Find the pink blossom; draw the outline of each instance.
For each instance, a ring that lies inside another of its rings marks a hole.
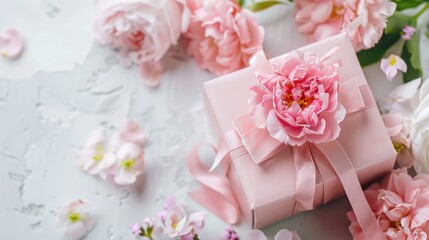
[[[235,231],[232,226],[228,226],[230,227],[227,227],[221,237],[221,240],[239,240],[239,236],[238,235]]]
[[[384,0],[295,0],[296,10],[295,22],[298,26],[298,31],[304,34],[311,41],[316,41],[327,38],[345,31],[353,44],[356,51],[373,47],[378,42],[382,35],[384,29],[387,25],[387,18],[393,14],[397,4]]]
[[[0,52],[2,56],[2,57],[12,59],[17,58],[21,53],[23,49],[24,43],[23,39],[20,32],[16,29],[12,28],[8,29],[2,33],[0,33]]]
[[[300,238],[295,231],[292,232],[286,229],[282,229],[275,235],[274,240],[300,240]],[[248,240],[267,240],[267,239],[262,231],[255,229],[254,230],[250,230],[248,236]]]
[[[301,145],[306,142],[317,143],[329,142],[337,138],[340,132],[339,123],[345,118],[345,109],[338,101],[338,97],[340,77],[338,71],[340,65],[338,61],[334,61],[324,62],[331,57],[331,55],[320,58],[313,53],[309,52],[298,52],[297,55],[291,55],[282,61],[273,63],[274,74],[261,74],[257,75],[257,82],[250,89],[256,94],[250,99],[250,103],[253,107],[251,115],[255,125],[262,128],[266,127],[271,136],[279,141],[293,146],[297,145]]]
[[[403,59],[396,55],[392,54],[389,57],[381,60],[380,69],[385,73],[388,80],[390,81],[397,75],[398,71],[399,70],[403,72],[407,72],[407,66]]]
[[[60,226],[63,228],[65,235],[74,239],[80,239],[90,231],[92,230],[95,225],[95,221],[93,220],[89,211],[88,205],[83,201],[79,199],[71,202],[60,209],[58,215],[60,222]]]
[[[128,185],[132,184],[137,180],[137,176],[140,175],[143,170],[144,163],[143,161],[144,153],[141,147],[133,143],[122,143],[116,152],[117,160],[116,164],[111,168],[110,172],[113,176],[115,182],[120,185]]]
[[[185,0],[133,0],[127,1],[115,0],[101,1],[101,2],[94,28],[96,39],[100,44],[107,45],[119,51],[122,57],[131,59],[133,63],[139,64],[153,60],[158,61],[163,56],[170,46],[176,44],[182,32],[186,30],[189,24],[189,12],[186,7]]]
[[[139,236],[140,236],[141,232],[141,230],[142,226],[137,223],[135,223],[129,226],[129,229],[130,227],[132,233],[134,234],[132,235]]]
[[[402,39],[406,40],[410,40],[412,36],[413,36],[416,31],[416,29],[414,27],[407,25],[403,28],[402,33]]]
[[[192,12],[191,19],[191,23],[188,31],[184,36],[187,53],[195,58],[195,60],[202,69],[207,69],[217,75],[220,75],[232,72],[248,66],[249,58],[257,51],[261,48],[264,33],[263,28],[259,26],[255,15],[247,9],[240,9],[236,1],[224,0],[188,0],[188,4]]]
[[[110,147],[106,138],[103,131],[97,128],[91,135],[87,141],[84,147],[83,152],[79,158],[78,163],[82,171],[87,172],[92,175],[99,175],[104,181],[107,177],[107,173],[109,168],[115,164],[117,160],[116,156],[111,152]]]
[[[186,214],[185,209],[181,205],[177,204],[175,197],[170,197],[164,207],[164,210],[160,214],[162,226],[162,234],[167,236],[171,238],[179,237],[183,240],[192,239],[193,235],[198,234],[205,226],[204,218],[205,212],[196,212],[189,215]]]
[[[403,240],[413,239],[418,240],[423,239],[427,239],[427,234],[429,231],[429,176],[425,174],[419,174],[413,178],[407,174],[406,168],[395,170],[380,183],[376,183],[372,185],[365,191],[365,195],[376,217],[378,226],[386,234],[386,239]],[[354,239],[364,240],[366,239],[356,219],[355,213],[351,211],[346,214],[351,223],[349,229]]]

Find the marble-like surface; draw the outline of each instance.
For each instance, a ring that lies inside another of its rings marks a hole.
[[[163,60],[165,67],[161,85],[157,88],[151,88],[144,85],[139,77],[136,69],[125,69],[119,65],[111,51],[92,42],[92,23],[94,15],[94,1],[82,0],[0,0],[2,11],[0,15],[0,30],[12,25],[21,30],[26,40],[25,52],[18,61],[0,60],[0,239],[63,239],[61,232],[57,227],[57,213],[61,205],[78,198],[84,199],[92,204],[97,225],[85,239],[134,239],[127,226],[131,223],[142,220],[145,216],[156,216],[167,196],[174,195],[188,206],[190,212],[204,209],[187,196],[187,191],[196,187],[185,165],[188,151],[195,143],[212,140],[205,114],[202,98],[202,83],[215,77],[211,74],[201,70],[177,47],[171,49]],[[141,125],[147,137],[144,173],[135,186],[121,187],[81,172],[76,165],[76,160],[84,142],[91,130],[101,126],[114,135],[127,119],[134,119]],[[296,229],[303,239],[350,239],[345,213],[351,208],[345,199],[341,199],[315,210],[304,213],[273,225],[263,230],[271,237],[281,228]],[[279,6],[257,15],[265,28],[266,34],[264,46],[269,56],[278,55],[305,44],[305,39],[294,30],[292,8]],[[379,99],[384,99],[389,90],[400,82],[400,76],[389,84],[377,66],[372,66],[365,70],[372,89]],[[211,214],[207,212],[207,227],[201,235],[201,239],[217,239],[227,225]],[[248,227],[242,223],[237,230],[244,240]],[[422,54],[423,66],[429,66],[429,55]],[[427,50],[428,42],[425,38],[421,46]]]

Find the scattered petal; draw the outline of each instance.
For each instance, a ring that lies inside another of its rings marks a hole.
[[[154,87],[158,86],[160,82],[160,76],[162,72],[162,66],[160,62],[156,61],[149,61],[141,64],[140,67],[139,72],[140,76],[143,80],[143,82],[149,86]]]
[[[0,33],[0,52],[2,56],[2,57],[10,59],[16,59],[21,53],[23,49],[24,43],[23,39],[19,31],[13,28],[10,28],[5,31],[6,32]]]

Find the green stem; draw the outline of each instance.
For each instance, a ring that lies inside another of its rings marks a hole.
[[[429,8],[429,3],[425,3],[424,7],[412,17],[415,21],[416,20]]]

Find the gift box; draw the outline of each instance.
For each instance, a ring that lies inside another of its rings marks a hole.
[[[342,62],[339,71],[341,81],[351,79],[359,88],[361,97],[365,105],[361,110],[347,114],[344,120],[340,123],[341,131],[337,140],[349,158],[361,184],[365,185],[392,169],[397,154],[388,135],[351,43],[345,35],[340,35],[308,45],[298,50],[302,52],[311,51],[317,55],[322,56],[335,47],[340,47],[335,56]],[[292,146],[286,146],[265,161],[257,164],[247,152],[242,150],[230,154],[230,161],[224,161],[221,165],[246,222],[253,228],[260,228],[276,222],[304,210],[310,210],[298,206],[295,199],[296,191],[297,171],[293,159]],[[251,86],[256,80],[254,71],[249,67],[205,83],[204,88],[206,108],[215,135],[219,138],[234,129],[234,120],[238,117],[251,111],[248,101],[252,94],[249,90]],[[313,207],[329,202],[344,195],[344,189],[338,176],[328,161],[327,157],[316,148],[311,148],[311,153],[317,168],[315,180],[314,198]],[[295,51],[276,58],[283,58],[288,54],[297,54]]]

